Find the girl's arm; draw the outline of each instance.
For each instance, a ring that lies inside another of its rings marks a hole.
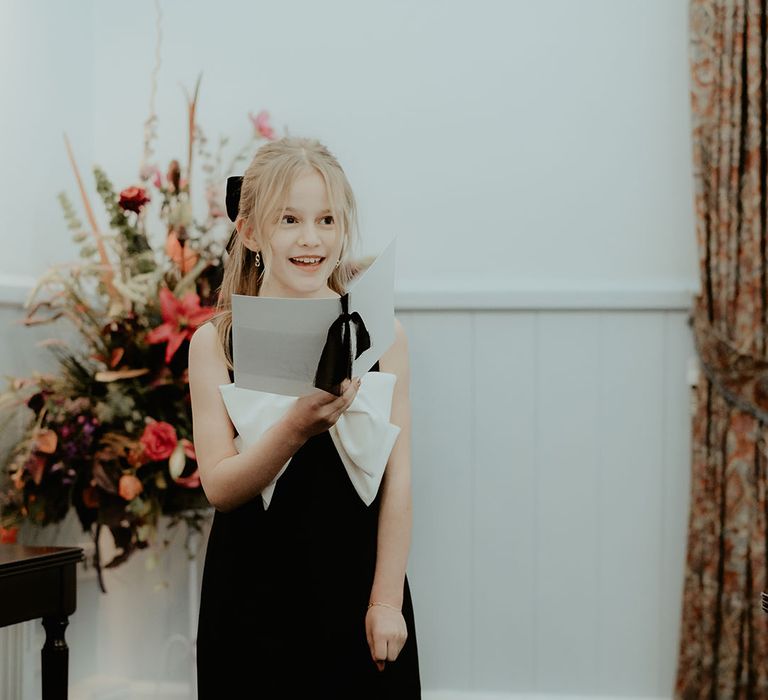
[[[256,497],[274,478],[283,466],[311,436],[329,429],[355,398],[361,382],[345,380],[346,387],[341,396],[336,396],[320,390],[297,399],[286,414],[256,442],[239,453],[234,444],[234,429],[218,387],[229,382],[228,371],[216,328],[208,322],[196,330],[190,342],[189,353],[189,380],[192,405],[194,442],[201,482],[209,502],[220,511],[229,511]]]
[[[401,429],[389,458],[382,483],[382,497],[380,506],[376,565],[374,579],[369,602],[383,602],[401,609],[402,604],[406,567],[410,545],[412,521],[411,480],[411,423],[409,391],[409,369],[407,339],[402,325],[395,319],[395,342],[380,360],[380,370],[396,374],[397,379],[394,391],[390,421]]]
[[[257,496],[270,482],[307,439],[296,426],[283,419],[270,428],[258,442],[238,454],[233,441],[235,431],[226,409],[218,387],[229,382],[226,363],[216,329],[212,323],[207,323],[196,330],[190,342],[189,351],[189,379],[192,408],[194,444],[202,486],[210,503],[219,511],[229,511]]]

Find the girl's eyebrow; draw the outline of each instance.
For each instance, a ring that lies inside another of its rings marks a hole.
[[[285,207],[285,211],[290,211],[295,212],[300,214],[303,213],[301,210],[288,206],[289,207]],[[329,209],[325,209],[322,211],[318,213],[320,214],[332,214],[332,211]]]

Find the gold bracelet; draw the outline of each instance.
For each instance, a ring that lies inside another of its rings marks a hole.
[[[398,609],[397,607],[381,602],[371,602],[373,603],[369,603],[368,608],[369,609],[374,606],[380,606],[389,608],[397,612],[401,613],[401,609]]]

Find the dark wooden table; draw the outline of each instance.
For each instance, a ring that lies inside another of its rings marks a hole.
[[[14,624],[28,620],[41,618],[46,632],[46,640],[41,652],[42,662],[42,700],[66,700],[68,688],[68,649],[65,639],[65,630],[68,624],[68,617],[76,610],[76,564],[83,559],[83,549],[74,547],[31,547],[18,544],[0,544],[0,627]]]

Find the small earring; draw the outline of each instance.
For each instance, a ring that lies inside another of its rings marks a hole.
[[[339,258],[336,263],[335,266],[335,268],[338,268],[340,266],[341,262],[341,258]]]
[[[260,251],[256,251],[255,256],[255,263],[256,267],[260,267],[261,265],[261,260]]]

